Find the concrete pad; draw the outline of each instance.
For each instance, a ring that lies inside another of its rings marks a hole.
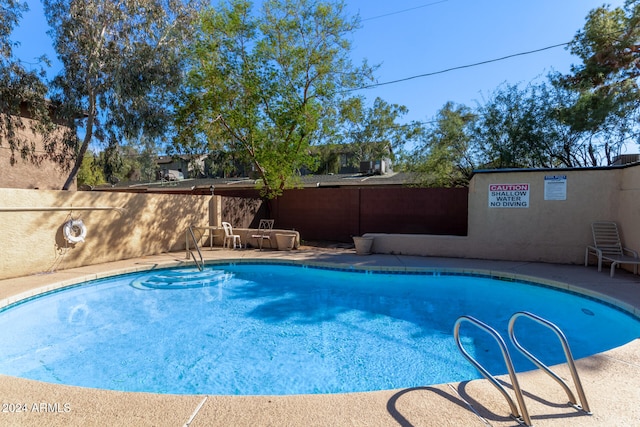
[[[127,393],[58,385],[4,376],[0,376],[0,426],[46,426],[50,427],[89,426],[182,426],[189,420],[195,408],[203,398],[199,396],[160,395],[147,393]]]
[[[468,426],[484,426],[483,421],[467,408],[465,403],[447,386],[435,386],[389,391],[364,393],[294,396],[256,396],[246,397],[210,396],[195,418],[191,426],[254,426],[258,425],[273,426],[353,426],[371,427],[399,425]]]

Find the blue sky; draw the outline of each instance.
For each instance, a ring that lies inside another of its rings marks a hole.
[[[490,60],[568,42],[583,28],[588,11],[603,5],[600,0],[449,0],[417,0],[392,2],[375,0],[350,0],[349,6],[360,13],[363,27],[354,37],[355,56],[366,57],[372,63],[381,64],[378,74],[380,83]],[[372,101],[377,95],[387,101],[406,105],[410,110],[407,119],[429,121],[448,100],[474,107],[502,84],[528,83],[536,79],[544,79],[550,71],[569,72],[571,64],[579,62],[563,46],[541,52],[468,68],[362,91]],[[415,7],[409,11],[373,19],[369,18]],[[624,1],[611,1],[611,6],[622,6]]]
[[[351,13],[359,13],[362,20],[362,28],[352,35],[354,62],[365,58],[372,64],[381,64],[376,74],[381,83],[481,62],[568,42],[583,26],[589,11],[603,4],[600,0],[403,0],[392,2],[385,0],[345,0]],[[502,84],[525,84],[537,79],[543,79],[551,71],[568,72],[571,64],[578,61],[563,47],[463,69],[360,91],[371,103],[378,96],[389,102],[408,106],[409,113],[404,120],[430,121],[447,101],[474,107]],[[33,62],[36,57],[45,54],[55,60],[40,1],[27,0],[31,11],[24,15],[21,25],[12,35],[12,39],[21,43],[15,54],[24,61]],[[622,6],[623,0],[607,2],[613,6]],[[49,71],[52,77],[57,70],[54,60],[54,67]]]

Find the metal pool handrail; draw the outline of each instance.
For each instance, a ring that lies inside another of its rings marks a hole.
[[[188,259],[189,255],[192,257],[199,271],[203,271],[204,260],[196,239],[193,230],[191,226],[189,226],[185,234],[185,241],[187,256]],[[190,234],[195,246],[195,249],[197,250],[200,260],[200,264],[191,250],[189,250],[189,234]]]
[[[554,324],[534,314],[527,312],[517,312],[510,319],[508,328],[510,339],[519,351],[562,386],[566,393],[572,406],[589,414],[591,414],[580,379],[578,375],[568,342],[563,332]],[[549,368],[527,350],[517,341],[514,330],[515,321],[521,317],[526,317],[552,330],[557,336],[561,342],[570,371],[582,406],[578,405],[574,395],[564,380],[563,380]]]
[[[512,417],[519,423],[531,427],[532,425],[517,378],[513,364],[505,343],[501,336],[492,328],[486,324],[470,316],[463,315],[456,320],[454,327],[454,335],[457,345],[463,356],[473,364],[484,377],[488,380],[500,391],[507,401],[510,407]],[[518,407],[502,385],[498,382],[494,376],[490,373],[465,350],[460,340],[459,333],[460,325],[465,321],[470,322],[491,335],[497,341],[502,353],[522,415],[519,414]]]

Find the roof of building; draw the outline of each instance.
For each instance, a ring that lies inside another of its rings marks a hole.
[[[240,178],[216,178],[186,179],[175,181],[129,182],[120,182],[114,185],[106,184],[92,188],[90,190],[105,191],[162,192],[204,191],[209,192],[212,185],[216,189],[255,189],[258,181],[247,177]],[[301,188],[318,188],[323,187],[327,188],[373,186],[393,186],[414,184],[416,180],[414,174],[401,172],[397,173],[392,172],[383,175],[357,174],[304,175],[299,177]]]

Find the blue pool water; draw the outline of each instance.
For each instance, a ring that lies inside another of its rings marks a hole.
[[[93,282],[14,305],[0,312],[0,373],[56,383],[118,390],[186,394],[227,394],[244,395],[334,393],[410,387],[480,378],[478,372],[459,352],[451,333],[457,317],[468,314],[496,328],[508,342],[507,326],[510,316],[517,311],[530,311],[558,325],[566,335],[576,359],[612,348],[640,336],[640,322],[625,313],[592,300],[530,284],[459,275],[373,274],[284,265],[240,264],[208,267],[203,273],[193,269],[163,270],[120,276]],[[515,325],[519,341],[548,364],[564,362],[563,353],[555,334],[524,318]],[[495,374],[506,372],[499,348],[487,334],[469,324],[460,330],[464,348]],[[512,354],[518,371],[535,368],[513,349]]]

